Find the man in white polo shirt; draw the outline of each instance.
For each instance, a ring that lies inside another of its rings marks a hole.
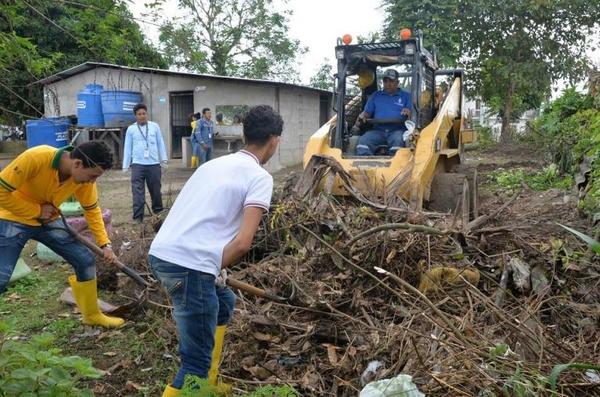
[[[226,325],[232,317],[236,295],[223,283],[226,276],[225,269],[236,262],[249,250],[263,215],[269,209],[273,185],[273,180],[270,174],[260,166],[272,157],[278,145],[283,127],[283,120],[270,106],[260,105],[250,109],[243,122],[245,148],[239,152],[218,158],[199,167],[182,189],[150,248],[149,259],[151,270],[167,291],[174,306],[173,315],[178,328],[181,366],[173,382],[166,387],[162,397],[178,396],[187,374],[209,379],[212,385],[217,386],[218,368],[222,350]],[[217,388],[226,392],[227,387],[220,383]]]

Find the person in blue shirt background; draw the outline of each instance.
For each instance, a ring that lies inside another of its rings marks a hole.
[[[383,75],[383,83],[384,89],[373,93],[368,99],[363,112],[358,117],[357,122],[357,126],[365,122],[367,118],[382,119],[400,119],[405,122],[411,114],[411,94],[399,89],[399,75],[397,71],[392,69],[387,69]],[[406,147],[402,136],[407,127],[403,124],[375,124],[372,129],[366,132],[359,138],[356,150],[357,156],[373,156],[378,146],[387,145],[389,155],[393,156],[399,148]]]
[[[202,111],[202,118],[198,122],[197,126],[197,130],[199,130],[199,135],[198,140],[200,144],[200,152],[201,164],[205,163],[211,159],[213,146],[213,141],[214,135],[219,134],[214,132],[214,123],[211,119],[212,116],[210,108],[204,108]]]
[[[125,139],[122,170],[126,172],[131,167],[131,175],[133,206],[133,223],[142,223],[144,218],[145,196],[145,184],[150,192],[153,213],[157,214],[163,210],[163,206],[161,194],[161,167],[166,168],[168,159],[164,142],[160,128],[157,123],[148,120],[147,107],[143,104],[137,104],[133,110],[137,121],[127,128]]]

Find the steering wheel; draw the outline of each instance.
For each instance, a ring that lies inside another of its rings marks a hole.
[[[367,120],[366,118],[366,123],[377,124],[404,124],[406,120],[407,119],[395,119],[391,118],[387,119],[380,119],[368,118]]]

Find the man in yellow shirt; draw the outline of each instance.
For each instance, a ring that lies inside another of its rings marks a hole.
[[[25,151],[0,172],[0,293],[4,292],[19,256],[27,241],[31,239],[39,241],[61,256],[74,267],[75,275],[68,278],[85,324],[114,328],[123,325],[124,319],[106,316],[100,312],[97,303],[96,272],[94,255],[65,230],[59,217],[59,205],[74,195],[85,211],[84,215],[97,244],[102,247],[104,255],[110,262],[115,262],[116,258],[107,235],[98,202],[96,179],[112,166],[112,153],[104,143],[91,141],[76,147],[66,147],[59,149],[45,145],[32,148]]]

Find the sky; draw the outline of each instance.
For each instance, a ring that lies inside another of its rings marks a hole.
[[[289,23],[289,34],[291,38],[300,40],[302,46],[308,47],[308,52],[300,57],[298,69],[302,83],[307,84],[326,58],[334,66],[334,49],[337,38],[347,33],[355,38],[360,35],[365,35],[371,32],[381,30],[383,26],[384,13],[380,6],[380,0],[288,0],[286,8],[292,11]],[[146,11],[144,4],[149,0],[133,0],[130,7],[136,18],[149,19],[143,15]],[[155,45],[158,41],[158,32],[156,26],[138,20],[146,35]],[[177,15],[176,0],[169,0],[170,6],[165,8],[165,15]],[[284,7],[282,0],[275,0],[278,7]]]
[[[291,38],[300,40],[301,44],[308,48],[308,52],[299,58],[298,70],[300,74],[301,83],[308,84],[310,77],[315,74],[326,58],[335,69],[334,49],[337,38],[347,33],[352,35],[355,41],[358,36],[382,30],[385,16],[380,0],[274,0],[277,7],[284,8],[292,11],[289,22],[289,34]],[[130,7],[135,17],[143,20],[150,18],[144,15],[147,11],[144,4],[149,0],[131,0]],[[157,26],[138,20],[146,35],[154,44],[158,44],[158,30]],[[164,14],[168,16],[177,16],[180,12],[176,6],[176,0],[167,0]],[[565,82],[559,82],[554,85],[553,97],[559,96],[567,85]],[[600,66],[600,49],[588,53],[595,65]]]

